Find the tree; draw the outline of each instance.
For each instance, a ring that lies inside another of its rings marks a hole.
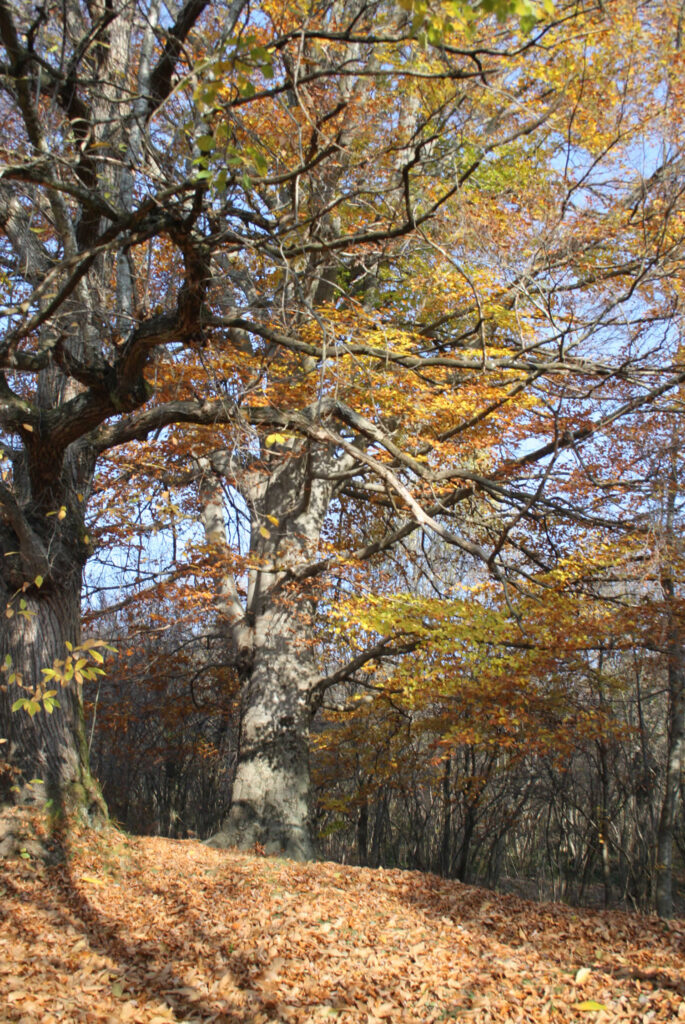
[[[182,6],[173,25],[159,26],[161,7],[67,3],[61,10],[4,2],[0,3],[0,37],[2,41],[3,169],[0,195],[5,297],[2,350],[2,417],[4,468],[2,490],[2,591],[6,610],[0,643],[8,680],[0,697],[0,729],[11,743],[2,792],[39,774],[55,804],[98,817],[105,807],[88,769],[79,689],[93,649],[80,646],[81,573],[91,548],[84,521],[98,456],[134,424],[129,416],[145,404],[151,391],[144,374],[160,345],[189,345],[196,339],[209,266],[194,225],[202,211],[202,188],[181,170],[168,176],[158,154],[164,138],[174,146],[178,131],[169,132],[168,114],[177,75],[185,72],[184,44],[208,3],[192,0]],[[145,303],[165,272],[160,267],[143,279],[138,268],[162,248],[182,285],[163,307],[147,313]],[[73,684],[57,693],[44,684],[43,671],[58,663]],[[43,706],[48,713],[30,717],[11,713],[17,700]],[[238,3],[226,11],[229,32],[243,7]]]
[[[624,7],[611,31],[603,17],[592,26],[603,46],[589,61],[587,40],[564,49],[565,37],[544,35],[565,86],[554,90],[554,110],[548,105],[546,57],[529,48],[502,71],[492,70],[501,88],[524,67],[544,92],[510,108],[470,83],[456,97],[442,84],[419,97],[405,84],[393,151],[376,168],[373,198],[365,191],[370,169],[357,155],[380,149],[392,98],[379,83],[359,85],[345,109],[345,148],[332,171],[313,173],[288,196],[289,223],[326,227],[325,257],[336,262],[317,266],[318,242],[297,243],[277,277],[279,313],[274,311],[272,275],[252,278],[265,312],[233,322],[253,374],[230,391],[249,425],[239,458],[210,439],[204,473],[222,476],[251,516],[248,556],[220,581],[221,600],[244,677],[241,748],[231,811],[217,843],[251,845],[256,842],[308,856],[308,721],[326,690],[359,672],[364,665],[410,648],[418,641],[398,616],[328,673],[315,664],[311,632],[317,610],[332,600],[331,575],[343,582],[347,565],[367,562],[401,544],[414,530],[428,530],[487,567],[498,580],[519,583],[557,555],[552,532],[571,522],[593,522],[590,494],[550,495],[568,470],[563,454],[670,387],[679,377],[653,377],[646,387],[637,347],[646,296],[656,294],[637,266],[671,267],[681,244],[676,183],[659,241],[651,199],[635,221],[635,185],[621,201],[603,192],[600,167],[630,153],[646,125],[643,88],[608,115],[594,101],[625,59],[618,42],[630,28],[641,40],[631,59],[654,61],[656,21],[645,30]],[[362,232],[370,208],[378,218],[386,196],[394,196],[416,222],[410,236],[350,259],[338,244],[339,230]],[[318,153],[320,126],[336,106],[329,95],[304,86],[285,116],[301,109],[307,153]],[[622,370],[596,358],[608,331],[620,333],[615,310],[626,306],[630,331]],[[656,321],[670,333],[675,325],[671,295],[643,334],[645,345]],[[352,136],[352,100],[364,100],[364,123]],[[346,524],[331,550],[326,519]],[[400,177],[396,153],[411,152]],[[596,412],[597,387],[610,413]],[[442,55],[421,70],[435,76]],[[314,46],[297,58],[315,65]],[[562,150],[567,158],[563,176],[556,167]],[[572,141],[559,131],[557,116],[567,125]],[[259,137],[258,122],[250,122],[249,138]],[[448,175],[457,171],[459,188],[450,187]],[[586,121],[575,135],[579,107]],[[352,57],[346,37],[341,52]],[[219,360],[215,374],[227,378]],[[245,599],[239,584],[245,570]]]
[[[622,417],[655,401],[684,378],[671,348],[679,314],[682,231],[678,63],[663,60],[676,35],[670,6],[612,3],[524,27],[486,19],[472,27],[459,8],[340,2],[318,9],[187,0],[171,24],[156,3],[27,10],[0,0],[6,138],[0,200],[7,296],[2,419],[8,468],[2,494],[2,567],[7,609],[2,645],[8,671],[0,718],[14,767],[43,777],[59,803],[102,806],[86,766],[77,686],[52,694],[40,683],[43,668],[78,682],[89,662],[77,629],[80,579],[91,545],[84,523],[99,458],[129,443],[154,440],[170,481],[198,479],[207,538],[223,555],[220,606],[241,684],[241,750],[224,842],[263,843],[295,855],[310,856],[308,722],[323,693],[367,664],[415,644],[397,628],[327,672],[317,663],[311,626],[352,564],[370,563],[418,531],[433,533],[491,572],[508,594],[554,557],[565,523],[594,519],[590,492],[570,500],[562,490],[570,453],[599,451],[595,439]],[[225,548],[216,488],[221,477],[230,490],[236,515],[249,518],[249,545],[239,553]],[[655,137],[669,140],[658,165],[625,174],[639,148],[653,153]],[[53,712],[19,719],[10,709],[22,697]],[[661,329],[660,359],[648,355]]]
[[[671,441],[653,451],[651,468],[653,480],[651,491],[653,522],[651,526],[651,559],[654,576],[653,618],[661,640],[660,648],[665,665],[667,704],[666,715],[663,796],[658,821],[656,840],[656,871],[655,904],[660,917],[670,917],[673,912],[673,849],[675,844],[676,812],[680,801],[685,753],[685,654],[683,649],[682,554],[679,525],[682,503],[680,495],[681,453],[677,434],[676,417],[682,414],[682,403],[676,399],[669,409]]]

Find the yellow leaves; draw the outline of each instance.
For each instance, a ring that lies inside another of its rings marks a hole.
[[[588,688],[586,650],[618,636],[614,606],[587,601],[582,593],[546,591],[544,604],[519,596],[516,622],[498,587],[486,585],[466,595],[443,600],[406,594],[383,595],[363,594],[340,603],[334,614],[337,637],[353,651],[366,649],[382,637],[400,646],[409,644],[411,649],[396,664],[388,665],[374,678],[375,696],[371,708],[360,701],[352,713],[365,730],[383,703],[385,690],[412,711],[436,742],[440,738],[449,746],[469,744],[511,752],[513,758],[522,750],[561,757],[578,741],[617,734],[621,727],[608,714],[598,713]],[[607,692],[620,682],[607,676],[602,680]],[[586,976],[580,971],[578,985]]]
[[[89,874],[81,874],[81,881],[85,882],[88,884],[97,886],[102,888],[106,884],[105,880],[101,877],[96,876]]]

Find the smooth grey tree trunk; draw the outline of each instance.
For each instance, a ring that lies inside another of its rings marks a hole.
[[[266,477],[257,471],[243,475],[240,488],[252,514],[248,594],[242,598],[232,573],[225,573],[217,586],[217,609],[232,642],[241,683],[241,716],[238,763],[233,784],[229,814],[219,833],[208,841],[214,846],[247,849],[257,846],[299,860],[312,859],[315,849],[311,831],[309,741],[312,700],[319,678],[314,650],[313,623],[316,610],[316,585],[308,580],[289,579],[288,573],[317,555],[320,535],[335,487],[330,477],[341,464],[340,456],[325,447],[312,448],[298,440],[283,441],[276,453],[270,445],[275,467]],[[206,540],[229,565],[231,557],[223,520],[223,498],[218,474],[204,461],[200,497]]]
[[[310,694],[315,677],[309,641],[303,626],[296,596],[286,597],[261,616],[255,626],[255,649],[252,669],[242,688],[240,746],[229,814],[213,844],[244,849],[261,846],[267,854],[280,854],[298,860],[308,860],[314,856],[310,819],[309,727],[310,723]]]

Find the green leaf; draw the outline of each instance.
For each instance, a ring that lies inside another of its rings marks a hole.
[[[257,151],[253,152],[255,166],[259,174],[264,175],[267,173],[268,165],[267,161],[263,154]]]

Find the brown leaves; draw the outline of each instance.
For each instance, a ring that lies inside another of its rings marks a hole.
[[[261,1024],[307,1024],[311,1022],[427,1024],[455,1020],[477,1024],[578,1021],[618,1022],[685,1021],[685,990],[682,984],[684,922],[669,924],[618,913],[574,912],[566,908],[538,905],[412,872],[348,868],[328,863],[303,865],[205,848],[197,843],[144,838],[114,843],[89,838],[64,866],[47,871],[32,862],[5,864],[0,870],[0,1001],[6,1022],[89,1022]]]

